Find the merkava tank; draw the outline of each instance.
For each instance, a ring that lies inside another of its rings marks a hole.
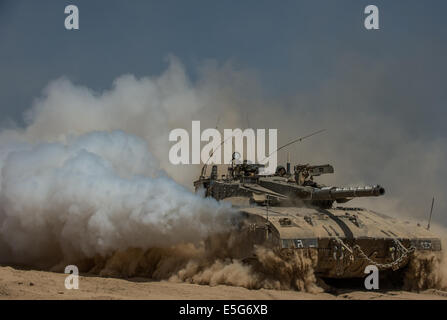
[[[236,152],[225,176],[218,176],[217,166],[213,165],[210,176],[205,176],[206,166],[202,169],[202,174],[194,184],[196,191],[201,190],[209,197],[230,202],[239,212],[243,222],[239,226],[239,232],[244,235],[240,244],[240,258],[249,260],[255,245],[262,245],[281,252],[293,250],[316,251],[317,261],[314,271],[319,278],[352,278],[365,277],[365,266],[375,265],[383,274],[402,277],[405,268],[418,251],[439,253],[441,249],[441,240],[419,224],[400,220],[363,208],[345,206],[352,199],[362,197],[379,197],[385,195],[385,189],[379,185],[359,187],[347,187],[325,186],[316,182],[314,178],[324,174],[334,174],[333,165],[294,165],[294,173],[290,173],[290,163],[285,167],[279,166],[274,174],[264,175],[259,173],[263,165],[251,164],[246,161],[236,164]]]

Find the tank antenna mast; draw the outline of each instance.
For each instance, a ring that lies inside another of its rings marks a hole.
[[[207,165],[212,156],[213,156],[214,152],[215,151],[211,151],[209,157],[207,161],[202,168],[201,173],[201,177],[204,177],[204,175],[206,172]],[[218,125],[220,120],[220,115],[217,117],[215,129],[217,130],[218,129]],[[220,148],[220,144],[219,147],[217,148]],[[223,144],[222,142],[221,144]]]
[[[201,172],[201,177],[205,177],[204,176],[206,173],[207,166],[210,160],[214,154],[215,151],[219,150],[224,143],[228,140],[234,136],[231,136],[224,140],[223,140],[215,150],[213,149],[210,153],[209,157],[203,166]],[[216,123],[216,125],[215,129],[218,130],[218,125],[220,118],[219,116]]]
[[[302,137],[296,139],[278,148],[274,151],[272,152],[266,157],[262,160],[262,162],[268,158],[273,154],[286,147],[297,142],[299,142],[314,135],[321,133],[325,131],[326,131],[326,129],[322,129],[317,131]]]
[[[434,198],[433,196],[432,200],[430,212],[428,223],[427,228],[428,231],[430,228],[430,224],[432,216],[433,209],[434,203]]]

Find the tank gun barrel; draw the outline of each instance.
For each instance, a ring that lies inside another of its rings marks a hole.
[[[375,186],[355,187],[324,187],[320,189],[314,189],[311,195],[311,200],[338,200],[352,198],[361,197],[365,197],[380,196],[385,194],[385,189],[379,185],[373,185]]]
[[[362,197],[367,197],[380,196],[385,194],[385,189],[379,185],[359,187],[326,187],[304,186],[287,182],[286,181],[273,178],[259,178],[259,184],[266,188],[290,197],[292,199],[300,199],[306,201],[320,201],[325,202],[329,201],[346,202],[353,198]]]

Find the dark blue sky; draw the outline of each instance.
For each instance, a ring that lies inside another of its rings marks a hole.
[[[342,61],[353,54],[372,64],[393,65],[388,81],[396,84],[400,94],[404,95],[414,87],[421,88],[429,99],[428,104],[415,113],[428,123],[432,120],[437,127],[436,134],[446,134],[444,129],[439,129],[445,112],[447,57],[446,43],[447,35],[447,1],[365,1],[361,0],[335,1],[288,1],[230,0],[154,1],[101,1],[97,0],[67,1],[12,1],[0,0],[0,105],[3,120],[10,118],[20,122],[21,114],[41,92],[51,79],[66,76],[76,83],[100,90],[111,86],[113,79],[122,74],[131,73],[140,76],[161,73],[166,67],[166,55],[172,54],[178,57],[185,65],[191,77],[195,79],[197,68],[204,60],[213,59],[220,63],[230,61],[238,68],[250,70],[256,74],[267,96],[291,95],[295,92],[315,88],[327,79],[340,76],[343,71]],[[380,11],[380,31],[368,31],[363,27],[364,9],[367,4],[376,4]],[[67,31],[64,27],[64,7],[69,4],[76,4],[80,11],[80,31]]]

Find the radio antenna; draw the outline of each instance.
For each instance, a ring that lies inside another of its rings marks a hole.
[[[433,196],[432,200],[430,212],[428,223],[427,228],[428,231],[430,228],[430,224],[432,216],[433,209],[434,203],[434,198]]]
[[[210,153],[209,157],[203,166],[201,171],[201,175],[203,178],[206,172],[207,166],[210,160],[214,154],[214,152],[219,150],[224,143],[231,138],[233,138],[233,136],[230,136],[226,138],[228,139],[223,140],[215,150],[213,148],[212,151]],[[217,125],[216,128],[217,130]]]
[[[305,139],[315,135],[323,132],[327,130],[326,129],[322,129],[317,131],[302,137],[296,139],[278,148],[274,151],[272,152],[266,157],[262,160],[262,162],[266,159],[270,157],[271,155],[288,146],[297,142],[299,142]]]

